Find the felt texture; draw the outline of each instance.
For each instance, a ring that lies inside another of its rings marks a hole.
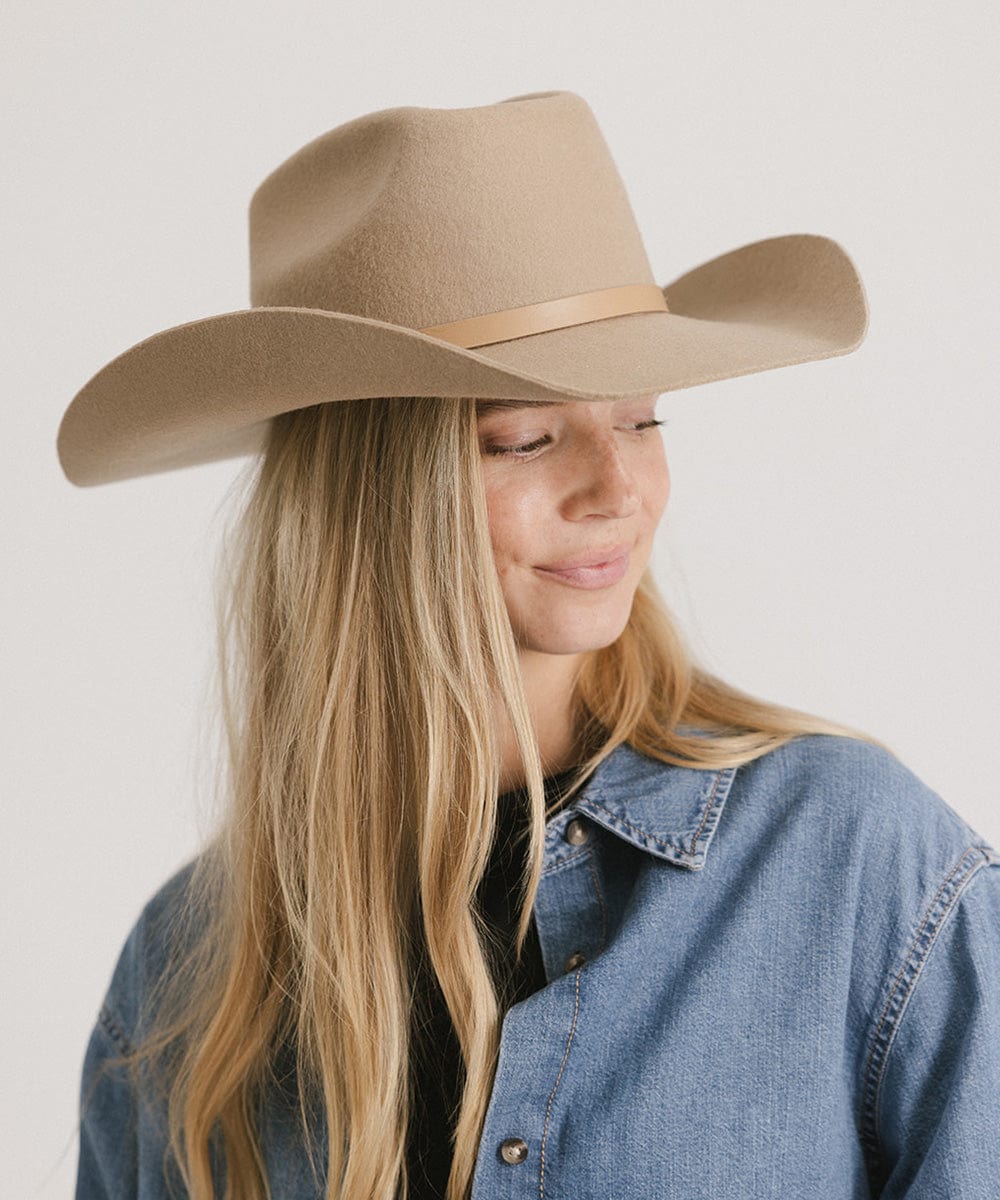
[[[589,104],[573,91],[537,92],[470,109],[397,107],[366,114],[328,131],[291,155],[257,186],[249,205],[250,307],[187,322],[142,339],[99,370],[72,399],[58,428],[57,453],[66,478],[83,487],[258,452],[271,417],[284,411],[344,399],[406,395],[530,399],[607,399],[680,389],[729,377],[845,354],[860,346],[868,327],[868,305],[859,273],[844,249],[830,238],[803,232],[758,240],[702,263],[665,286],[656,282],[621,178]],[[466,349],[422,332],[427,327],[600,289],[652,283],[662,288],[669,312],[634,312]]]

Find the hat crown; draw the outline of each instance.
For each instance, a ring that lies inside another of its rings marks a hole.
[[[332,129],[301,148],[267,176],[252,195],[249,212],[251,305],[313,308],[344,312],[417,329],[599,289],[655,282],[631,205],[607,144],[586,100],[567,90],[519,95],[491,105],[457,109],[398,107],[370,113]]]

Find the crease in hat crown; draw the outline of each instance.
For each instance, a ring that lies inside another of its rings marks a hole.
[[[603,313],[667,310],[661,287],[656,283],[625,188],[590,106],[574,92],[554,91],[527,94],[494,104],[464,109],[390,108],[358,117],[309,142],[272,171],[254,191],[249,207],[250,297],[252,306],[291,306],[347,313],[446,336],[449,324],[577,297],[578,320],[600,319],[602,304],[619,303]],[[560,327],[559,308],[553,304],[547,317],[532,313],[536,329]]]

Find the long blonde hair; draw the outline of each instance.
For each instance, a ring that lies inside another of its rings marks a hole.
[[[278,1047],[294,1046],[302,1138],[328,1200],[394,1200],[405,1195],[405,1152],[411,1100],[413,966],[424,952],[451,1013],[464,1067],[447,1200],[467,1199],[497,1062],[504,1003],[488,967],[491,935],[474,902],[494,834],[499,773],[498,713],[507,713],[523,760],[533,817],[515,953],[520,956],[540,875],[546,813],[543,770],[520,676],[516,646],[493,561],[481,471],[474,400],[406,397],[323,404],[274,419],[264,455],[253,461],[246,502],[223,545],[218,674],[228,753],[224,815],[193,866],[171,959],[146,1000],[153,1021],[143,1042],[115,1060],[153,1081],[169,1117],[169,1149],[193,1200],[213,1198],[212,1155],[224,1151],[227,1200],[270,1197],[255,1111],[271,1085]],[[574,777],[577,786],[622,742],[666,763],[710,768],[747,763],[800,735],[820,733],[879,741],[860,731],[749,696],[696,666],[648,570],[638,586],[627,627],[612,645],[586,654],[574,691],[574,709],[586,755]],[[328,1162],[317,1165],[310,1106],[318,1102],[328,1131]],[[712,737],[684,735],[684,725],[709,729]]]

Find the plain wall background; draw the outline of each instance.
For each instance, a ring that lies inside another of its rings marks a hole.
[[[54,449],[59,417],[77,389],[111,358],[156,330],[247,305],[246,204],[259,179],[307,140],[361,113],[404,103],[460,108],[554,87],[578,91],[592,106],[625,181],[660,283],[745,242],[786,232],[820,232],[840,240],[862,271],[873,315],[866,343],[853,355],[666,394],[659,406],[674,483],[653,566],[704,663],[746,690],[872,731],[987,838],[1000,845],[996,784],[1000,758],[997,511],[998,387],[998,16],[994,3],[658,3],[526,5],[180,2],[167,6],[24,0],[7,5],[0,76],[6,114],[0,225],[3,259],[3,884],[3,1195],[46,1198],[70,1195],[75,1174],[77,1088],[84,1047],[120,947],[144,900],[195,850],[210,805],[213,633],[211,577],[225,492],[241,467],[237,461],[83,490],[63,478]]]

